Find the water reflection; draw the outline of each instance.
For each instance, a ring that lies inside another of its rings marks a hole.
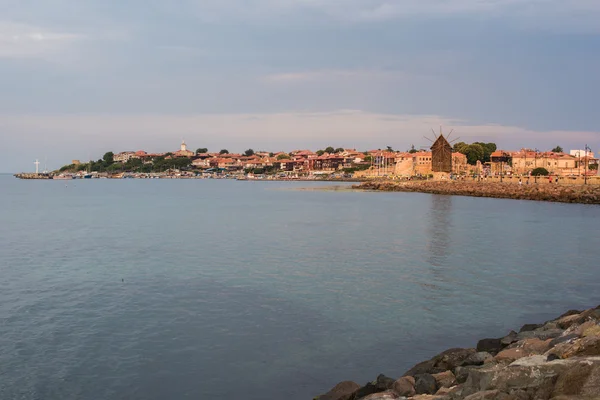
[[[436,195],[431,195],[431,206],[427,218],[427,234],[428,240],[426,248],[427,250],[427,261],[431,266],[440,267],[446,264],[446,260],[450,253],[451,242],[452,222],[450,215],[452,211],[452,196]],[[434,271],[440,270],[437,268]]]

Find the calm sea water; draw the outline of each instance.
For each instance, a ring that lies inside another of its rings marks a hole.
[[[482,336],[499,336],[525,322],[543,321],[568,309],[599,305],[600,207],[417,194],[290,190],[316,184],[195,180],[111,180],[65,181],[23,181],[0,175],[0,399],[309,399],[340,381],[350,379],[363,383],[382,373],[397,377],[413,364],[448,347],[471,346]]]

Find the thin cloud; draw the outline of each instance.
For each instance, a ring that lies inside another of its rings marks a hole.
[[[262,77],[262,80],[269,83],[289,84],[315,82],[329,82],[343,80],[367,80],[372,81],[385,79],[390,80],[395,80],[405,78],[414,78],[417,76],[410,76],[400,71],[363,70],[347,69],[339,69],[335,70],[316,70],[308,71],[286,72],[271,74]]]
[[[35,26],[24,24],[4,21],[0,23],[0,58],[28,58],[45,57],[63,50],[80,40],[85,39],[85,35],[50,30]]]

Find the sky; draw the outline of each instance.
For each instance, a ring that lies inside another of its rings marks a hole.
[[[317,149],[329,146],[361,149],[392,148],[401,150],[428,145],[434,130],[454,131],[451,137],[467,142],[476,141],[495,142],[502,149],[538,148],[545,151],[557,145],[567,149],[581,149],[586,144],[600,151],[600,22],[600,0],[176,0],[0,0],[0,172],[32,171],[37,158],[51,170],[76,159],[98,159],[107,151],[145,150],[151,152],[177,150],[183,138],[192,150],[203,147],[219,151]]]

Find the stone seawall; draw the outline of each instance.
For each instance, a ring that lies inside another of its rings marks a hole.
[[[487,400],[600,400],[600,306],[584,311],[571,310],[557,318],[540,324],[526,324],[517,332],[512,330],[505,337],[481,339],[474,348],[455,348],[447,350],[426,361],[419,363],[399,377],[392,378],[382,375],[363,386],[351,381],[341,382],[325,394],[315,397],[314,400]]]
[[[372,181],[352,186],[355,189],[396,192],[416,192],[436,194],[481,197],[544,201],[571,203],[594,204],[600,204],[600,185],[572,185],[550,184],[541,185],[537,184],[527,184],[479,182],[453,181]]]

